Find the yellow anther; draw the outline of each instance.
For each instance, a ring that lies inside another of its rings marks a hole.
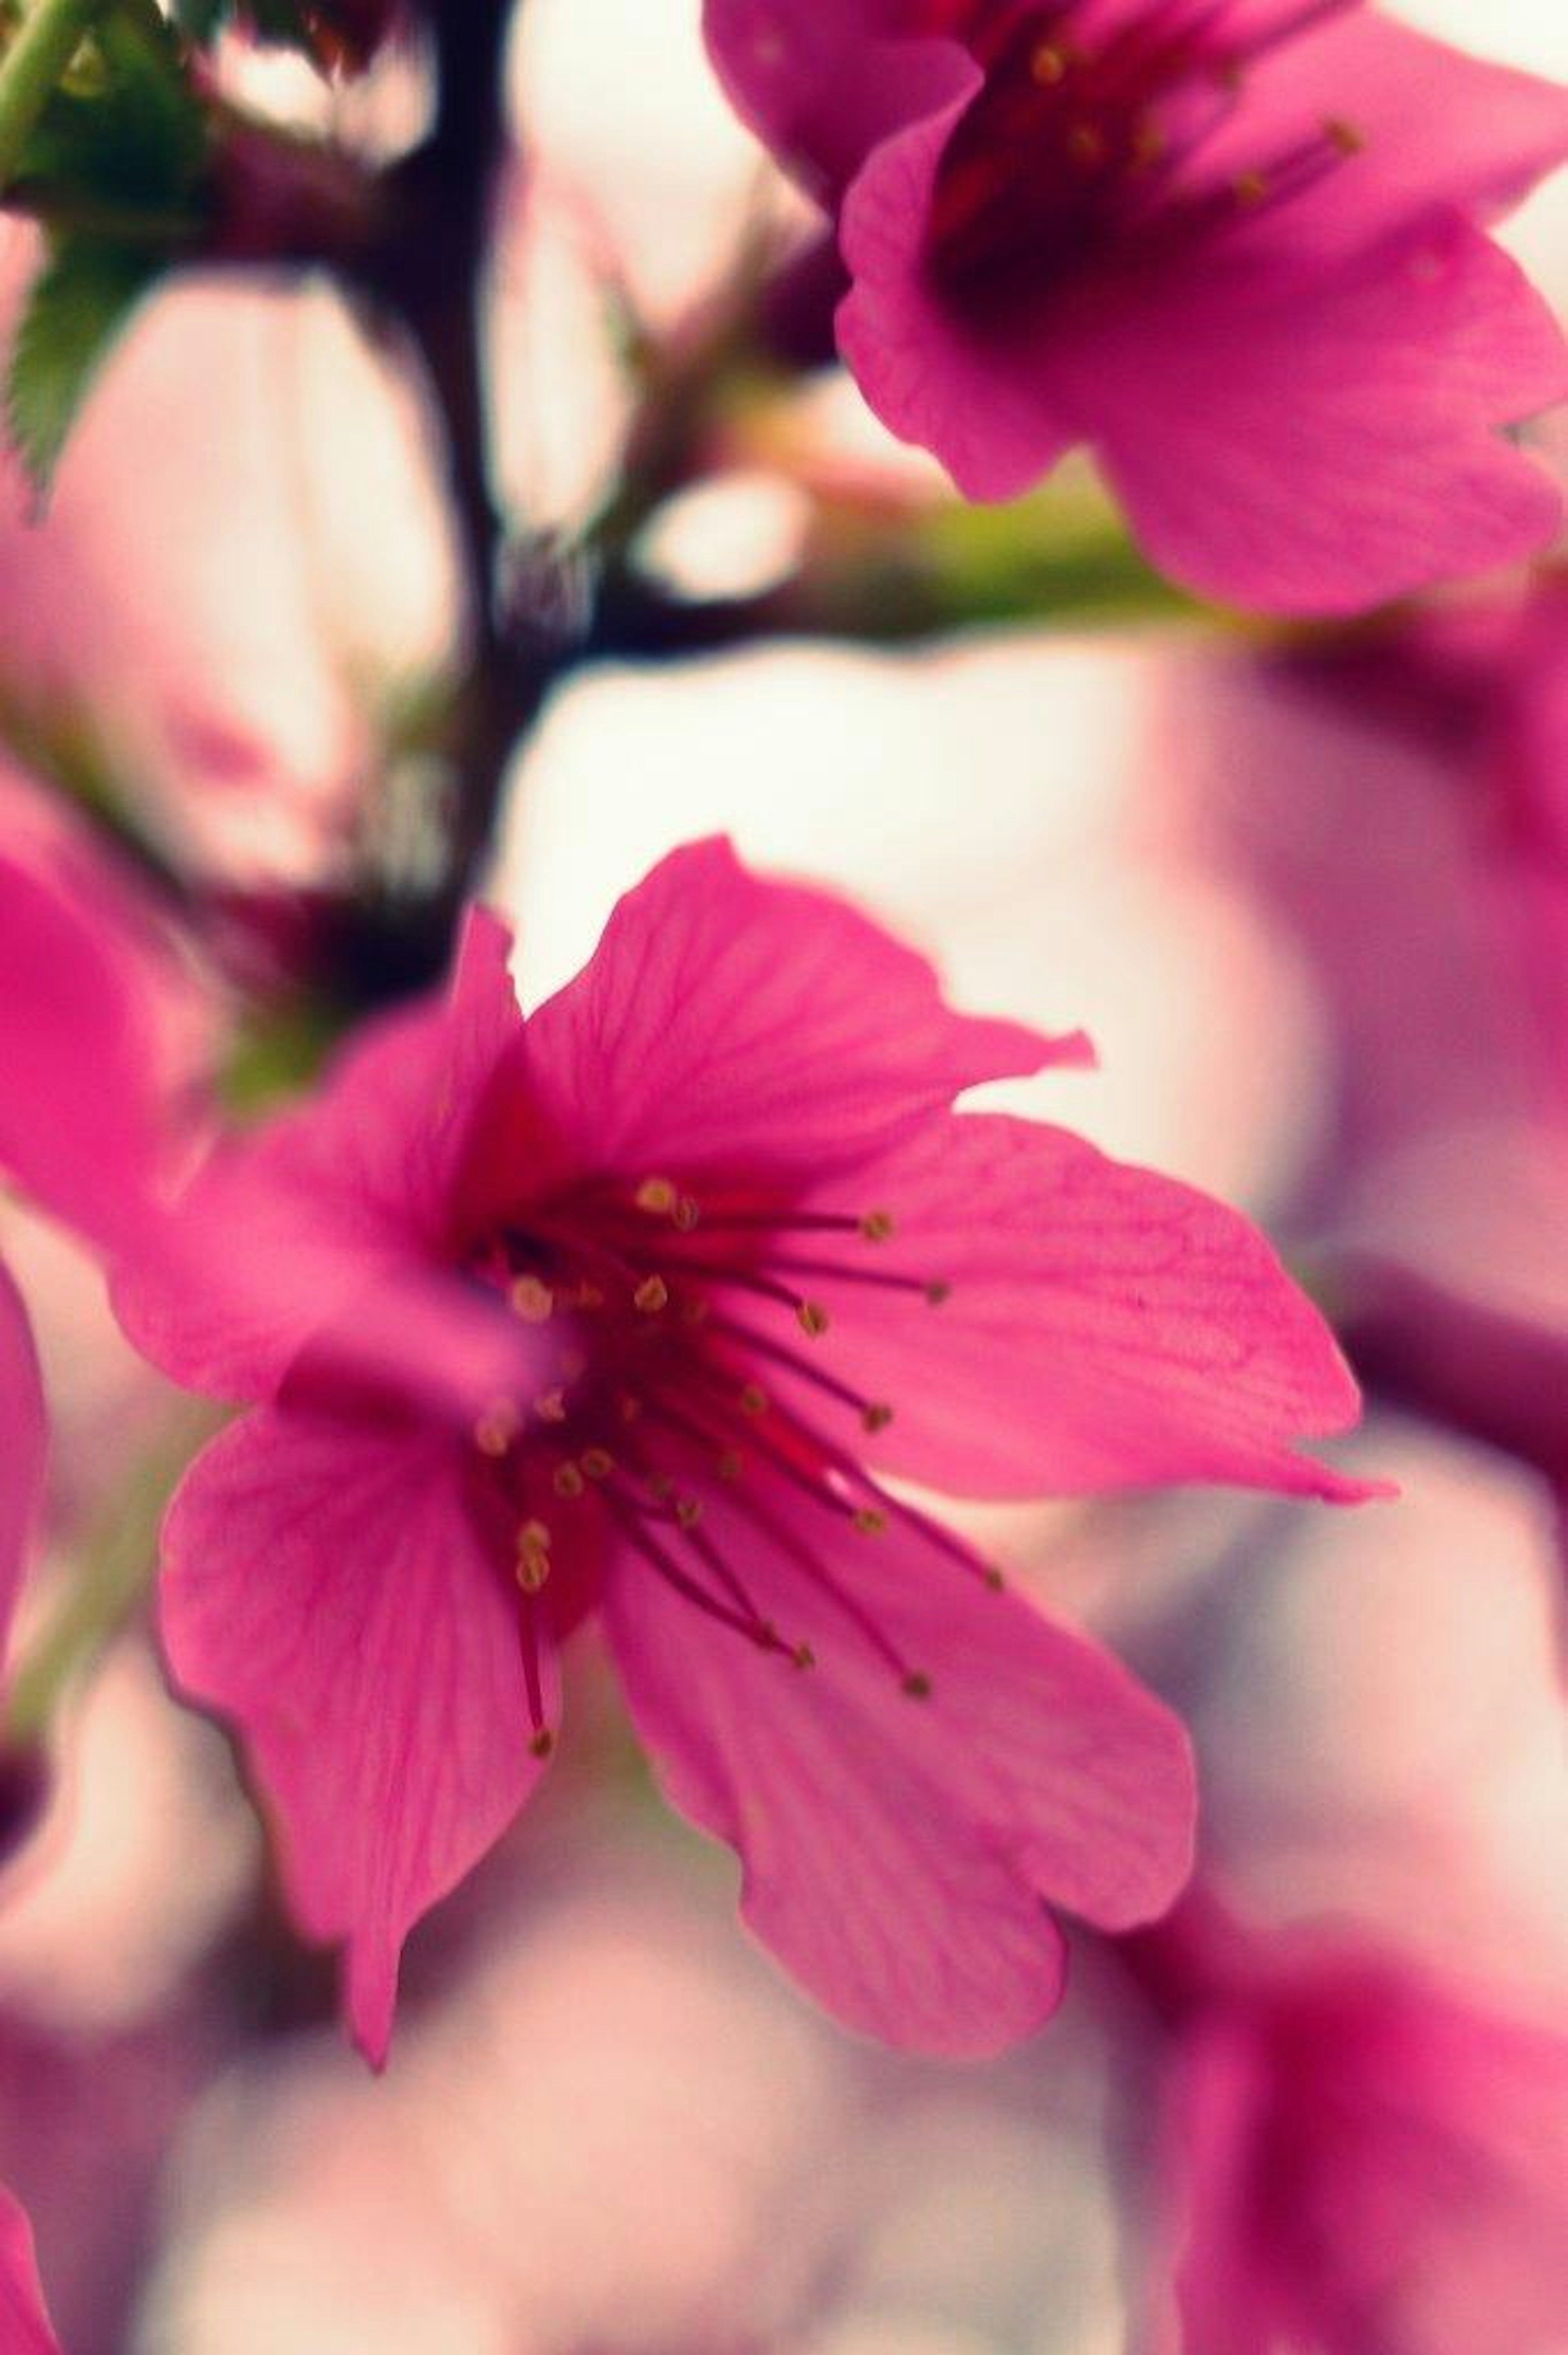
[[[863,1429],[870,1435],[874,1435],[885,1430],[894,1419],[894,1409],[886,1402],[872,1402],[865,1407],[861,1417]]]
[[[577,1286],[571,1297],[571,1305],[581,1311],[591,1312],[601,1308],[605,1302],[605,1295],[599,1287],[585,1280]]]
[[[739,1404],[742,1412],[749,1417],[756,1419],[764,1415],[768,1410],[768,1400],[762,1389],[755,1383],[749,1383],[743,1388],[739,1395]]]
[[[679,1231],[688,1232],[692,1231],[698,1225],[701,1214],[700,1206],[694,1197],[685,1194],[677,1200],[671,1214],[673,1222]]]
[[[1044,41],[1036,46],[1030,58],[1029,68],[1033,80],[1041,87],[1055,87],[1065,78],[1068,69],[1068,59],[1060,48],[1051,41]]]
[[[887,1527],[886,1515],[873,1507],[855,1509],[853,1518],[853,1525],[859,1533],[873,1536],[882,1534]]]
[[[682,1319],[689,1325],[698,1326],[705,1321],[709,1314],[710,1304],[705,1297],[698,1294],[689,1294],[683,1299],[681,1309]]]
[[[676,1520],[683,1529],[694,1528],[703,1518],[704,1508],[700,1499],[691,1497],[683,1497],[676,1501],[674,1508]]]
[[[1086,169],[1095,168],[1106,160],[1107,144],[1103,129],[1092,123],[1085,122],[1075,124],[1070,131],[1065,144],[1069,157],[1075,165]]]
[[[557,1424],[567,1420],[567,1408],[564,1392],[558,1387],[540,1394],[534,1401],[534,1412],[538,1419],[547,1423]]]
[[[716,1469],[720,1479],[732,1484],[740,1480],[744,1472],[744,1459],[739,1450],[731,1448],[724,1452],[717,1460]]]
[[[527,1594],[536,1594],[546,1582],[551,1572],[550,1533],[546,1524],[535,1520],[524,1524],[518,1532],[517,1551],[514,1572],[518,1585]]]
[[[895,1232],[895,1221],[891,1214],[884,1210],[874,1210],[862,1218],[859,1224],[859,1232],[864,1240],[874,1242],[889,1241]]]
[[[987,1566],[983,1572],[983,1583],[991,1592],[1000,1593],[1005,1590],[1006,1581],[1002,1572],[994,1566]]]
[[[1331,117],[1324,120],[1322,127],[1325,135],[1341,155],[1351,156],[1363,151],[1367,144],[1365,135],[1357,126],[1342,118]]]
[[[927,1304],[933,1306],[940,1306],[950,1297],[951,1286],[948,1282],[939,1280],[926,1284],[925,1297]]]
[[[599,1482],[607,1480],[613,1475],[615,1468],[614,1459],[609,1452],[601,1447],[591,1447],[584,1450],[579,1459],[582,1471],[589,1480]]]
[[[792,1665],[799,1670],[809,1670],[816,1665],[815,1655],[809,1644],[802,1642],[794,1646],[790,1655]]]
[[[542,1324],[549,1319],[555,1305],[553,1289],[535,1275],[528,1274],[518,1278],[511,1286],[508,1296],[511,1307],[516,1315],[528,1323]]]
[[[532,1755],[541,1760],[550,1755],[554,1747],[554,1734],[548,1728],[542,1728],[533,1736],[529,1747]]]
[[[521,1425],[521,1420],[515,1402],[503,1398],[493,1401],[476,1422],[473,1431],[474,1443],[482,1454],[493,1458],[500,1458],[506,1455],[516,1437]]]
[[[1256,169],[1249,169],[1236,176],[1231,185],[1237,203],[1247,208],[1255,208],[1266,201],[1270,192],[1270,181],[1265,173]]]
[[[669,1294],[667,1285],[661,1276],[656,1273],[648,1276],[639,1284],[633,1294],[633,1303],[637,1309],[644,1314],[654,1315],[662,1311],[668,1305]]]
[[[642,1181],[636,1189],[634,1201],[637,1208],[652,1216],[669,1216],[674,1211],[679,1197],[675,1187],[667,1178],[651,1177]]]
[[[660,1502],[667,1501],[673,1493],[674,1484],[673,1477],[666,1474],[659,1474],[652,1476],[648,1483],[651,1494]]]
[[[553,1476],[553,1486],[556,1494],[564,1498],[573,1498],[581,1497],[586,1487],[582,1472],[576,1463],[567,1461],[557,1465]]]
[[[903,1677],[901,1689],[907,1697],[917,1700],[926,1700],[931,1696],[932,1685],[929,1677],[923,1672],[913,1671]]]
[[[821,1305],[808,1300],[800,1302],[796,1312],[797,1321],[809,1337],[819,1338],[828,1331],[830,1323],[828,1313]]]

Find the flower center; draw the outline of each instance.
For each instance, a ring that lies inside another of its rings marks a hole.
[[[868,1646],[911,1698],[927,1698],[932,1687],[824,1557],[846,1537],[871,1540],[900,1526],[964,1573],[998,1587],[1001,1576],[949,1532],[880,1485],[860,1462],[855,1442],[889,1425],[893,1405],[866,1396],[832,1369],[830,1317],[816,1291],[828,1283],[940,1307],[948,1285],[876,1261],[895,1229],[886,1212],[809,1210],[761,1203],[714,1188],[698,1196],[659,1175],[634,1182],[589,1180],[487,1238],[471,1258],[471,1272],[548,1341],[551,1379],[530,1399],[497,1399],[473,1428],[481,1510],[514,1581],[536,1753],[550,1749],[539,1668],[539,1614],[553,1594],[569,1622],[585,1598],[559,1593],[558,1560],[581,1558],[576,1518],[593,1514],[683,1601],[747,1642],[804,1670],[816,1664],[814,1649],[758,1604],[735,1532],[750,1532],[857,1642]]]
[[[985,83],[953,132],[938,167],[926,259],[932,282],[970,314],[1001,314],[1135,234],[1141,248],[1151,240],[1210,235],[1303,193],[1362,145],[1350,123],[1328,119],[1297,144],[1203,184],[1202,151],[1244,104],[1247,66],[1360,0],[1302,0],[1246,24],[1238,0],[1155,0],[1096,29],[1092,0],[980,0],[954,29],[985,73]]]

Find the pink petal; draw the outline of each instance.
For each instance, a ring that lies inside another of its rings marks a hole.
[[[164,1529],[163,1636],[173,1674],[185,1693],[232,1721],[276,1824],[290,1900],[309,1935],[347,1942],[346,2010],[357,2043],[379,2065],[388,2047],[401,1945],[411,1925],[469,1870],[505,1828],[537,1780],[514,1595],[469,1513],[459,1459],[446,1434],[411,1420],[340,1422],[305,1412],[265,1408],[235,1425],[196,1460],[171,1507]],[[546,1707],[552,1727],[560,1714],[551,1659]]]
[[[8,1273],[0,1263],[0,1670],[4,1668],[11,1617],[26,1568],[42,1501],[48,1447],[48,1425],[38,1363],[26,1309]]]
[[[1339,272],[1292,271],[1277,246],[1239,241],[1234,274],[1218,265],[1176,273],[1086,329],[1075,347],[1041,342],[1033,357],[1042,391],[1090,438],[1145,550],[1159,566],[1203,593],[1264,610],[1331,615],[1526,558],[1546,544],[1559,521],[1561,496],[1543,470],[1495,431],[1546,409],[1568,389],[1563,338],[1549,311],[1510,259],[1457,216],[1433,215],[1425,225]]]
[[[0,2345],[7,2355],[59,2355],[58,2346],[48,2321],[35,2260],[31,2231],[26,2214],[13,2196],[0,2186]]]
[[[757,879],[741,866],[726,841],[709,839],[673,853],[617,905],[589,965],[528,1020],[528,1078],[559,1132],[599,1167],[689,1175],[715,1165],[758,1177],[841,1167],[895,1138],[969,1084],[1082,1056],[1082,1040],[1052,1041],[1017,1025],[959,1016],[945,1007],[931,966],[846,904],[812,889]]]
[[[959,44],[948,40],[886,37],[899,13],[892,0],[705,0],[703,29],[715,68],[738,113],[820,201],[831,208],[868,153],[898,128],[946,104],[973,80],[972,69]]]
[[[952,1287],[943,1304],[861,1282],[812,1276],[811,1291],[831,1315],[821,1365],[895,1413],[888,1429],[863,1444],[865,1459],[955,1493],[982,1496],[1072,1494],[1181,1481],[1222,1481],[1349,1500],[1374,1492],[1295,1452],[1297,1440],[1346,1429],[1359,1413],[1359,1393],[1326,1326],[1259,1233],[1238,1214],[1186,1186],[1108,1158],[1065,1131],[1004,1117],[963,1115],[931,1124],[856,1178],[867,1199],[843,1203],[842,1188],[821,1190],[822,1205],[888,1211],[896,1227],[890,1242],[863,1246],[853,1265],[872,1275],[902,1273]],[[821,1425],[821,1412],[802,1385],[790,1395]]]
[[[1023,492],[1054,466],[1079,436],[1073,423],[1054,404],[1052,385],[1012,340],[984,345],[964,332],[928,284],[924,261],[935,174],[944,149],[973,91],[968,88],[940,114],[916,123],[877,148],[848,192],[840,221],[840,249],[853,282],[836,316],[839,348],[869,405],[893,433],[936,454],[967,498],[1002,501]]]
[[[1240,172],[1292,152],[1330,121],[1349,123],[1361,143],[1361,152],[1300,200],[1299,234],[1325,258],[1335,246],[1368,245],[1436,203],[1455,206],[1485,221],[1509,209],[1568,156],[1568,92],[1559,84],[1467,55],[1368,6],[1338,15],[1309,37],[1280,45],[1248,71],[1245,99],[1229,125],[1204,145],[1201,157],[1205,181],[1222,185]]]
[[[81,868],[71,896],[41,874],[0,859],[0,1065],[6,1078],[0,1098],[0,1164],[47,1209],[99,1242],[115,1244],[141,1231],[157,1156],[160,1119],[154,1082],[155,1057],[147,1002],[123,933],[122,903]]]
[[[1189,1870],[1193,1802],[1188,1750],[1180,1725],[1109,1657],[1007,1593],[991,1592],[916,1530],[896,1524],[873,1540],[752,1467],[743,1491],[710,1493],[703,1527],[789,1644],[808,1643],[817,1664],[804,1670],[707,1618],[630,1551],[618,1561],[607,1591],[607,1622],[634,1715],[681,1808],[739,1851],[745,1866],[743,1913],[757,1935],[810,1992],[849,2025],[897,2044],[955,2056],[991,2053],[1033,2031],[1060,1999],[1063,1952],[1042,1902],[1050,1898],[1111,1927],[1150,1918],[1173,1901]],[[924,1700],[903,1691],[897,1671],[790,1550],[803,1543],[933,1689]],[[753,1519],[747,1499],[758,1501],[772,1526]]]
[[[469,917],[449,994],[359,1035],[310,1104],[216,1152],[186,1190],[172,1230],[120,1272],[115,1305],[135,1346],[181,1384],[226,1397],[264,1397],[274,1391],[304,1346],[335,1331],[338,1355],[433,1395],[448,1390],[466,1412],[475,1397],[524,1378],[518,1334],[445,1276],[457,1180],[500,1060],[522,1030],[507,966],[511,938],[498,918],[477,909]],[[233,1281],[239,1240],[254,1281]],[[227,1281],[201,1283],[202,1263],[228,1271]]]

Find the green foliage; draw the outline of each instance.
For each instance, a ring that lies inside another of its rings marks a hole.
[[[4,400],[9,435],[39,491],[47,489],[69,432],[95,375],[130,314],[161,269],[157,258],[128,248],[81,237],[63,240],[32,286],[10,356]]]
[[[16,187],[49,229],[49,256],[29,293],[8,358],[4,409],[11,438],[40,492],[46,489],[87,391],[132,312],[197,221],[207,152],[206,115],[187,80],[179,42],[154,7],[123,0],[96,28],[46,104],[23,150]]]

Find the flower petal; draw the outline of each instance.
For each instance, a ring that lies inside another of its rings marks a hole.
[[[724,840],[709,839],[673,852],[616,906],[591,963],[527,1022],[529,1079],[561,1134],[598,1167],[690,1175],[715,1164],[763,1176],[845,1166],[889,1142],[969,1084],[1082,1056],[1082,1040],[1053,1041],[1013,1023],[968,1018],[944,1005],[932,967],[850,906],[818,890],[753,878]]]
[[[12,1614],[25,1573],[42,1501],[48,1444],[47,1418],[37,1352],[25,1307],[7,1270],[0,1263],[0,1670],[4,1668]]]
[[[849,2025],[897,2044],[955,2056],[991,2053],[1032,2032],[1060,1999],[1063,1952],[1042,1902],[1050,1898],[1113,1928],[1151,1917],[1174,1900],[1191,1865],[1192,1767],[1181,1726],[1107,1656],[1007,1593],[992,1593],[919,1531],[898,1524],[871,1540],[753,1465],[743,1490],[710,1493],[703,1527],[789,1644],[808,1644],[816,1664],[803,1670],[703,1615],[629,1550],[608,1582],[607,1623],[635,1718],[683,1811],[739,1850],[745,1865],[744,1913],[752,1929],[809,1990]],[[924,1700],[903,1690],[898,1668],[856,1621],[854,1609],[871,1615],[885,1646],[932,1682]],[[853,1597],[853,1609],[834,1599],[823,1577]]]
[[[504,1828],[537,1781],[515,1597],[470,1514],[460,1460],[445,1433],[390,1415],[346,1422],[286,1408],[260,1410],[229,1430],[198,1458],[173,1502],[164,1526],[161,1630],[173,1674],[184,1692],[233,1721],[277,1826],[290,1900],[310,1935],[347,1942],[346,2008],[356,2042],[379,2065],[389,2043],[400,1947],[410,1926],[467,1872]],[[558,1722],[558,1698],[546,1646],[548,1723]]]
[[[46,2316],[34,2253],[31,2231],[24,2211],[10,2193],[0,2186],[0,2341],[8,2355],[59,2355],[58,2347]]]
[[[947,39],[887,37],[898,12],[891,0],[844,0],[827,7],[818,0],[705,0],[703,29],[714,67],[737,112],[814,197],[830,208],[870,150],[903,124],[941,107],[973,80],[973,71],[959,44]]]
[[[1231,272],[1211,255],[1202,270],[1174,271],[1054,350],[1044,340],[1033,356],[1043,386],[1093,444],[1142,545],[1155,563],[1202,592],[1262,610],[1321,614],[1351,613],[1418,587],[1472,575],[1531,555],[1552,538],[1562,499],[1546,473],[1496,430],[1542,411],[1568,391],[1568,358],[1552,314],[1510,257],[1457,214],[1437,213],[1338,271],[1295,265],[1278,240],[1238,240]]]
[[[1359,1392],[1327,1327],[1258,1232],[1238,1214],[1187,1186],[1108,1158],[1082,1140],[1051,1126],[1001,1116],[961,1115],[927,1126],[863,1177],[895,1225],[890,1241],[860,1247],[851,1281],[813,1274],[810,1287],[831,1318],[819,1348],[822,1369],[895,1411],[886,1431],[854,1444],[868,1461],[954,1493],[994,1497],[1075,1494],[1181,1481],[1220,1481],[1352,1500],[1369,1489],[1293,1451],[1298,1439],[1346,1429],[1359,1414]],[[940,1305],[875,1284],[876,1277],[902,1273],[951,1288]],[[821,1404],[786,1375],[773,1385],[825,1430]]]
[[[522,1377],[516,1334],[444,1274],[458,1176],[499,1063],[522,1029],[507,966],[511,937],[498,918],[479,908],[470,913],[448,993],[385,1021],[354,1041],[311,1103],[215,1152],[186,1189],[172,1224],[118,1273],[116,1308],[135,1346],[177,1382],[222,1396],[254,1399],[273,1393],[306,1344],[313,1341],[362,1369],[432,1395],[450,1391],[460,1409]],[[218,1281],[199,1281],[204,1265],[218,1271]]]

